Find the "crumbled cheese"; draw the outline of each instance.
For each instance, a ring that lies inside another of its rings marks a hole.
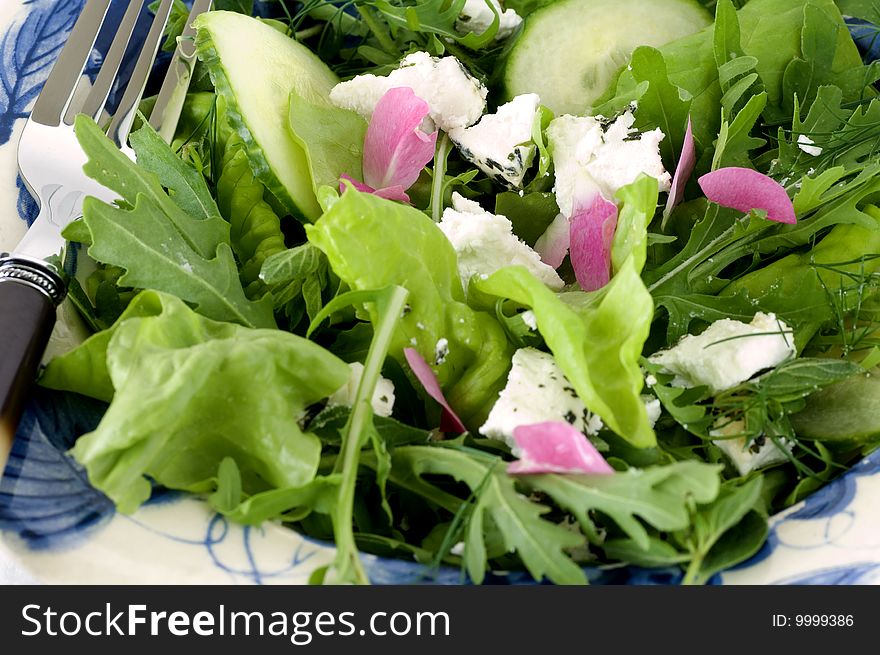
[[[429,116],[438,127],[447,132],[456,128],[465,128],[475,123],[482,116],[486,103],[487,89],[481,82],[469,74],[460,62],[454,57],[435,58],[425,52],[415,52],[405,57],[398,68],[385,77],[369,74],[359,75],[350,80],[338,84],[330,91],[330,99],[337,106],[354,111],[369,119],[376,105],[385,93],[391,88],[408,87],[429,105]]]
[[[722,319],[714,322],[698,336],[687,335],[674,347],[654,354],[649,359],[677,376],[671,384],[685,387],[705,385],[713,392],[718,392],[732,387],[750,378],[760,371],[774,367],[796,354],[792,330],[774,315],[758,312],[749,324],[729,319]]]
[[[804,134],[799,134],[797,141],[798,147],[807,154],[813,156],[818,156],[822,154],[823,148],[815,145],[813,140]]]
[[[651,387],[657,384],[657,378],[653,375],[649,374],[645,379],[645,382],[646,386]]]
[[[523,348],[515,351],[506,385],[492,409],[485,424],[479,428],[480,434],[492,438],[502,440],[515,449],[513,433],[515,427],[550,421],[566,421],[585,434],[594,435],[602,428],[602,420],[589,412],[554,360],[553,356],[533,348]]]
[[[665,136],[660,128],[640,134],[633,129],[634,117],[631,111],[627,111],[604,129],[601,121],[594,117],[579,117],[564,115],[553,120],[547,128],[547,137],[552,152],[556,178],[554,189],[560,211],[567,217],[571,217],[576,199],[585,202],[599,192],[606,198],[613,198],[618,189],[633,182],[642,173],[656,177],[661,191],[669,191],[672,176],[663,168],[659,145]]]
[[[660,400],[652,395],[642,394],[641,398],[645,406],[647,413],[649,422],[652,428],[660,418],[662,411]]]
[[[710,436],[723,438],[713,440],[714,444],[719,447],[741,475],[745,475],[754,470],[777,464],[787,460],[787,455],[771,440],[763,436],[752,439],[747,446],[745,436],[735,436],[745,433],[745,424],[741,421],[725,421],[710,432]],[[793,445],[782,438],[781,443],[790,451]]]
[[[348,364],[351,369],[349,380],[328,399],[328,406],[345,406],[350,407],[354,404],[359,384],[364,371],[364,365],[358,362]],[[391,416],[395,399],[395,389],[392,381],[380,376],[370,403],[376,416],[386,417]]]
[[[538,328],[536,316],[532,310],[526,310],[519,315],[528,328],[533,331],[537,331]]]
[[[476,165],[489,176],[500,180],[514,188],[521,188],[524,177],[535,155],[536,147],[532,141],[532,129],[540,100],[538,95],[531,93],[517,96],[509,102],[499,107],[495,113],[484,115],[477,124],[467,128],[461,128],[450,131],[449,136],[458,147],[464,157]]]
[[[435,345],[434,364],[438,366],[444,362],[449,352],[449,343],[447,338],[440,338]]]
[[[471,278],[476,275],[483,279],[503,267],[513,265],[523,265],[542,282],[554,290],[561,289],[565,284],[554,269],[542,262],[536,252],[514,234],[512,224],[506,217],[489,213],[478,204],[463,197],[457,193],[453,193],[453,208],[445,208],[439,226],[452,244],[458,256],[458,269],[465,291]]]
[[[491,26],[495,18],[495,13],[487,4],[485,0],[466,0],[455,25],[456,31],[463,34],[470,32],[482,34]],[[499,17],[499,25],[495,37],[496,41],[508,38],[524,20],[512,9],[503,9],[499,0],[490,0]]]

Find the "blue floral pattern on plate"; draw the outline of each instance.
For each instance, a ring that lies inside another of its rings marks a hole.
[[[17,433],[15,445],[0,486],[0,538],[39,579],[52,582],[97,583],[235,583],[240,584],[305,583],[316,568],[332,562],[333,546],[311,540],[274,524],[256,528],[240,527],[209,511],[204,503],[185,495],[158,489],[149,503],[132,516],[117,515],[110,500],[90,486],[82,468],[66,454],[76,437],[97,426],[105,405],[76,395],[40,390],[33,397]],[[872,500],[880,497],[880,453],[876,453],[802,503],[773,518],[767,543],[753,559],[712,579],[712,583],[855,584],[880,583],[880,523]],[[25,118],[85,0],[20,0],[10,23],[0,20],[0,153],[0,176],[14,176],[15,127]],[[377,583],[459,584],[463,579],[458,569],[433,571],[413,562],[364,555],[370,578]],[[588,569],[590,582],[604,584],[674,584],[681,581],[681,570],[628,568]],[[853,20],[850,29],[868,59],[876,56],[875,30]],[[37,207],[18,179],[16,204],[18,216],[29,224],[36,214]],[[531,582],[526,573],[491,576],[487,583],[514,584]],[[101,34],[87,75],[92,75],[113,34]],[[110,12],[123,12],[126,2],[115,0]],[[0,250],[15,245],[0,242]]]

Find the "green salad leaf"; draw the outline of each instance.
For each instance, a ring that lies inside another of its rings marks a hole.
[[[720,491],[719,466],[693,461],[687,461],[606,475],[582,476],[543,475],[530,476],[523,481],[530,487],[548,495],[577,518],[585,534],[595,543],[601,543],[600,535],[590,512],[598,511],[611,518],[642,551],[650,548],[649,534],[638,518],[659,531],[682,530],[690,524],[689,508],[692,502],[703,504],[713,502]]]
[[[506,379],[512,353],[503,329],[493,316],[466,306],[452,245],[436,225],[422,211],[348,188],[317,223],[306,227],[309,241],[325,253],[335,273],[353,290],[371,290],[397,284],[410,292],[406,313],[398,324],[389,353],[404,366],[403,348],[415,347],[433,367],[449,401],[466,425],[475,426],[485,419]],[[448,355],[439,362],[435,353],[440,339],[448,341]],[[375,319],[374,310],[368,310],[371,320]]]
[[[96,430],[79,438],[72,453],[87,469],[91,483],[108,495],[122,512],[132,512],[150,496],[150,484],[144,474],[169,488],[205,493],[214,490],[218,468],[225,457],[233,457],[240,471],[242,489],[248,494],[275,488],[298,487],[314,479],[320,454],[320,439],[298,427],[297,418],[306,407],[332,394],[348,380],[349,367],[329,352],[302,338],[276,330],[254,330],[233,324],[211,321],[195,313],[174,296],[146,290],[132,304],[145,304],[144,310],[132,312],[115,325],[106,347],[106,368],[115,391],[113,400]]]
[[[232,134],[227,141],[216,191],[221,213],[229,221],[231,229],[230,238],[232,249],[239,263],[239,276],[249,298],[261,297],[266,290],[259,279],[263,263],[271,256],[286,250],[279,218],[268,203],[263,199],[265,188],[253,175],[247,155],[245,144],[237,134]]]
[[[656,443],[640,393],[644,384],[638,363],[653,315],[653,302],[636,270],[635,258],[629,257],[608,285],[597,292],[568,294],[561,297],[552,292],[523,267],[513,266],[502,269],[485,280],[476,282],[476,287],[483,293],[512,300],[531,309],[535,315],[539,329],[558,364],[588,409],[601,417],[608,427],[632,444],[648,448]]]
[[[506,474],[502,460],[485,453],[468,449],[416,446],[406,446],[395,449],[392,457],[393,467],[390,480],[395,484],[421,493],[424,488],[436,488],[440,499],[447,498],[427,476],[449,476],[464,483],[473,491],[479,491],[464,532],[464,562],[469,575],[474,582],[479,583],[485,578],[488,553],[486,540],[491,526],[498,530],[505,550],[515,551],[531,574],[538,580],[545,577],[558,584],[586,583],[584,572],[566,554],[566,550],[583,544],[583,536],[542,518],[549,508],[530,501],[517,491],[515,480]],[[450,509],[457,510],[461,502],[453,498]]]

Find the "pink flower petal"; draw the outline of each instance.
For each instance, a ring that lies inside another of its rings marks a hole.
[[[551,223],[535,244],[535,251],[539,253],[542,262],[554,268],[558,268],[562,263],[569,250],[570,242],[570,228],[568,218],[560,213]]]
[[[467,429],[446,400],[435,374],[419,352],[412,348],[404,348],[404,355],[412,371],[428,394],[441,405],[442,409],[440,429],[445,432],[465,433]]]
[[[520,460],[509,464],[506,472],[513,474],[569,473],[602,474],[610,474],[614,472],[612,468],[584,435],[568,423],[561,421],[553,421],[529,425],[520,426],[514,429],[514,439],[521,452]]]
[[[429,135],[418,129],[429,112],[429,104],[417,97],[409,87],[392,88],[378,101],[365,136],[363,166],[365,182],[377,190],[400,185],[404,191],[415,182],[426,165],[433,158],[437,132]]]
[[[577,281],[584,290],[593,291],[601,288],[609,282],[611,273],[611,246],[617,223],[617,207],[597,193],[589,207],[576,206],[570,224],[570,240],[571,260]]]
[[[368,185],[358,181],[346,174],[340,176],[341,180],[339,186],[339,192],[343,194],[347,187],[344,181],[349,182],[356,190],[360,192],[375,193],[376,190],[372,187]]]
[[[403,187],[399,185],[383,188],[378,190],[368,185],[358,181],[343,173],[340,180],[347,180],[357,191],[371,193],[377,196],[390,200],[409,203],[410,199]],[[340,181],[339,189],[340,193],[344,192],[346,187],[345,183]]]
[[[794,225],[797,221],[792,202],[784,188],[772,178],[752,169],[736,167],[728,167],[711,172],[699,178],[698,183],[709,200],[723,206],[746,212],[756,209],[765,210],[769,220]]]
[[[373,191],[374,195],[387,199],[405,203],[409,203],[410,199],[403,186],[401,185],[394,185],[396,186],[386,187]]]
[[[685,186],[691,175],[695,166],[696,160],[691,118],[689,116],[684,140],[678,163],[674,174],[665,209],[665,215],[670,214],[676,205],[680,202],[684,192]]]

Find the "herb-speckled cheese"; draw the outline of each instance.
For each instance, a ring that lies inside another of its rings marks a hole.
[[[523,265],[547,286],[555,290],[561,289],[565,284],[553,268],[543,263],[537,253],[514,234],[512,224],[506,217],[489,213],[478,204],[463,197],[457,193],[452,194],[453,207],[444,209],[441,222],[437,225],[452,244],[457,254],[459,275],[465,292],[473,275],[487,276],[506,266]]]
[[[744,433],[745,427],[743,421],[729,421],[710,431],[710,435],[714,437],[726,437],[712,440],[714,444],[724,453],[741,475],[745,475],[754,470],[778,464],[787,460],[788,456],[778,445],[771,440],[763,436],[751,439],[747,445],[745,436],[735,436]],[[781,442],[786,448],[791,449],[792,445],[783,438]]]
[[[660,191],[669,191],[672,179],[663,166],[658,146],[665,136],[660,129],[639,133],[632,127],[635,120],[631,111],[627,111],[609,124],[598,117],[579,117],[564,115],[552,120],[546,132],[551,150],[555,172],[554,190],[561,213],[570,218],[576,202],[588,202],[598,193],[611,200],[620,188],[633,182],[642,172],[658,179]]]
[[[330,92],[330,99],[336,106],[354,111],[369,119],[382,96],[391,88],[408,87],[429,105],[429,115],[436,126],[447,132],[472,125],[482,116],[486,104],[487,88],[469,73],[455,57],[436,58],[425,52],[415,52],[405,57],[398,68],[386,76],[364,74],[336,85]]]
[[[449,135],[464,157],[473,163],[489,176],[514,188],[521,188],[524,177],[534,158],[536,147],[532,141],[532,130],[540,100],[538,94],[522,94],[498,108],[495,113],[484,115],[479,122],[471,127],[452,130]]]
[[[587,409],[556,363],[552,355],[533,348],[522,348],[515,352],[506,385],[492,409],[485,424],[478,431],[486,437],[502,440],[515,449],[513,434],[515,427],[550,421],[566,421],[587,435],[595,435],[602,427],[602,421]]]

